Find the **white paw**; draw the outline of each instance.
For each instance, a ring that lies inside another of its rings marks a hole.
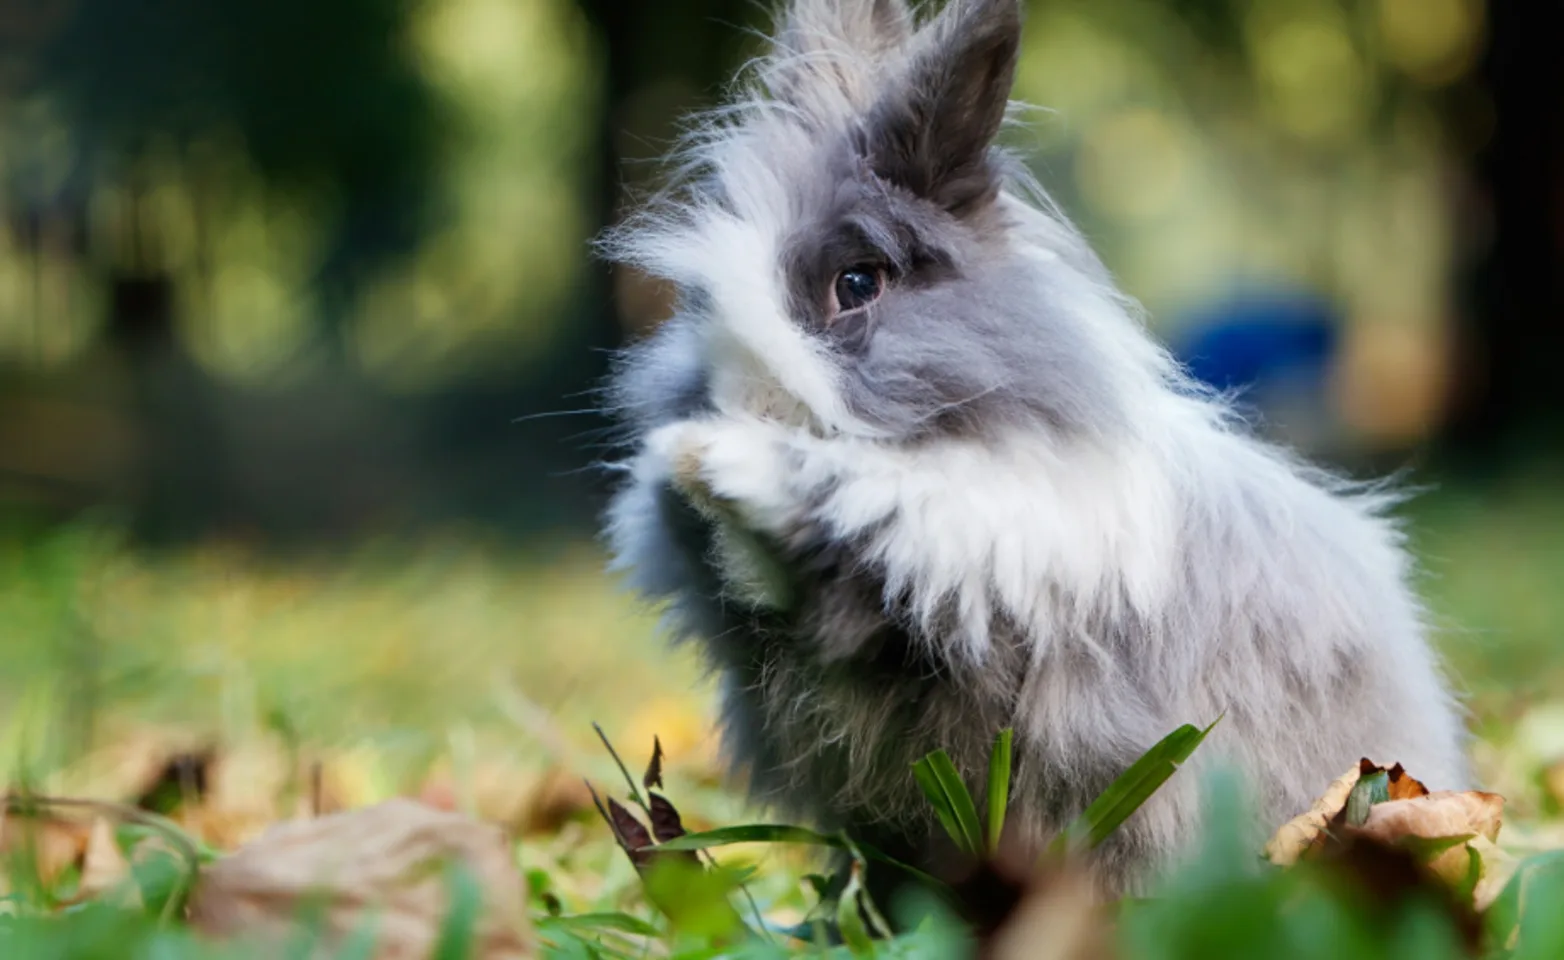
[[[649,434],[646,441],[646,449],[651,456],[662,462],[672,485],[698,508],[709,512],[718,507],[718,499],[706,474],[706,461],[711,444],[709,421],[689,420],[663,426]]]
[[[647,452],[661,461],[672,484],[699,509],[743,521],[744,525],[759,531],[778,532],[796,512],[784,468],[783,441],[768,423],[711,418],[684,421],[662,427],[647,436]]]

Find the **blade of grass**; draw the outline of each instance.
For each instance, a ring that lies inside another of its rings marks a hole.
[[[990,760],[987,795],[987,850],[990,856],[997,853],[1004,825],[1008,801],[1012,763],[1013,730],[1008,728],[1001,731],[995,741]]]
[[[983,831],[979,821],[975,804],[967,787],[949,756],[944,750],[936,750],[925,757],[919,764],[926,764],[927,773],[920,774],[915,764],[914,773],[926,795],[930,790],[928,782],[930,775],[945,798],[949,815],[954,821],[957,830],[951,831],[951,823],[945,823],[946,828],[964,851],[979,857],[984,849]]]
[[[846,947],[854,956],[868,956],[874,953],[874,943],[860,907],[861,878],[862,864],[855,860],[850,867],[849,880],[838,901],[836,913],[837,928]]]
[[[842,834],[824,834],[797,826],[753,824],[726,827],[698,833],[690,833],[658,846],[659,851],[699,850],[744,843],[778,843],[820,846],[843,850],[857,850],[866,858],[894,867],[927,884],[934,890],[947,890],[946,885],[924,872],[887,855],[872,846],[859,842],[850,842]]]
[[[1153,795],[1193,753],[1220,721],[1221,717],[1203,730],[1187,724],[1177,729],[1151,748],[1107,788],[1055,842],[1049,850],[1055,854],[1084,845],[1087,849],[1097,847]]]
[[[610,930],[642,937],[657,937],[661,933],[655,926],[635,916],[620,912],[603,912],[543,918],[536,921],[537,929],[544,931],[556,929],[580,932],[594,932],[602,930]]]
[[[914,763],[912,772],[923,794],[932,807],[945,830],[957,847],[965,847],[963,835],[959,822],[930,759],[926,757]]]

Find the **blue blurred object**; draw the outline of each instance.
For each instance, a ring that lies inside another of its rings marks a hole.
[[[1174,345],[1175,353],[1195,377],[1218,389],[1248,388],[1262,391],[1268,383],[1285,382],[1295,387],[1308,383],[1323,391],[1325,376],[1338,347],[1338,314],[1331,303],[1311,293],[1270,291],[1227,298],[1191,317],[1184,327],[1186,332]]]
[[[1239,408],[1248,416],[1259,415],[1259,424],[1282,440],[1310,452],[1323,452],[1341,439],[1343,426],[1336,416],[1329,392],[1329,375],[1339,348],[1340,315],[1331,302],[1306,291],[1266,290],[1229,296],[1189,317],[1172,346],[1177,357],[1195,377],[1219,391],[1238,391]]]

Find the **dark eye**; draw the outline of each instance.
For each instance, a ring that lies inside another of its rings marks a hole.
[[[843,313],[861,308],[875,301],[881,296],[885,283],[885,272],[882,268],[869,264],[851,266],[837,275],[833,289],[835,313]]]

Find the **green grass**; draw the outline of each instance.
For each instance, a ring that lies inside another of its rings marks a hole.
[[[114,750],[151,732],[212,740],[235,752],[261,742],[322,758],[352,805],[415,790],[432,776],[452,782],[462,803],[486,815],[523,810],[551,769],[583,774],[612,790],[621,782],[590,731],[596,720],[629,756],[640,756],[658,733],[669,751],[667,787],[692,830],[743,825],[760,819],[717,780],[710,689],[688,652],[671,652],[654,639],[656,619],[612,587],[593,549],[559,543],[524,552],[462,531],[416,544],[373,541],[336,553],[269,561],[223,546],[152,557],[123,547],[110,528],[84,525],[52,534],[0,540],[0,760],[45,789],[121,799],[128,784]],[[1564,728],[1545,708],[1564,699],[1564,659],[1558,652],[1564,613],[1564,502],[1545,479],[1488,491],[1446,491],[1423,499],[1409,511],[1413,541],[1427,573],[1422,583],[1450,669],[1470,695],[1481,775],[1511,800],[1504,836],[1537,847],[1564,845],[1537,777]],[[1313,881],[1247,876],[1230,855],[1227,872],[1192,873],[1177,895],[1126,916],[1120,930],[1134,957],[1222,956],[1217,928],[1241,932],[1287,956],[1357,956],[1385,946],[1327,892],[1299,891]],[[640,879],[602,824],[587,816],[527,837],[518,847],[542,916],[547,901],[569,916],[628,917],[666,929],[666,919],[649,910]],[[88,911],[66,923],[30,919],[0,924],[0,938],[39,938],[41,956],[207,956],[206,947],[115,913]],[[747,872],[746,890],[772,922],[797,924],[816,905],[805,875],[817,866],[806,847],[749,842],[715,851],[723,866]],[[569,921],[545,921],[563,956],[590,956],[594,937],[618,943],[628,936]],[[949,956],[953,928],[936,924],[878,955]],[[1307,936],[1277,919],[1279,901],[1303,903],[1329,931]],[[701,943],[670,937],[652,955],[700,955]],[[1445,943],[1421,920],[1394,935]],[[110,947],[147,941],[146,952],[94,953],[94,936]],[[1215,908],[1217,889],[1248,912]],[[960,825],[984,844],[981,824]],[[754,945],[755,956],[789,949]]]

